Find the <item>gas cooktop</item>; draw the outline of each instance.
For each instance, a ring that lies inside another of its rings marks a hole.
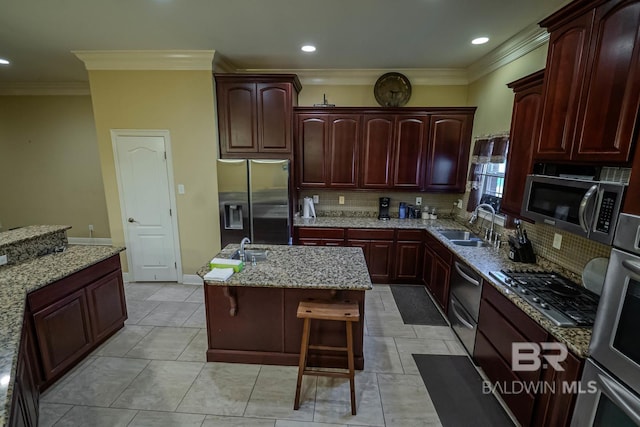
[[[599,296],[574,282],[554,272],[501,270],[489,273],[503,285],[508,287],[553,322],[556,326],[569,327],[588,327],[593,326],[599,300]]]

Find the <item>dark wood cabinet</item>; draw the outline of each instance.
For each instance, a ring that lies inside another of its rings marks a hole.
[[[589,2],[573,2],[543,21],[540,25],[549,29],[550,35],[543,99],[541,131],[534,155],[537,160],[573,161],[599,163],[623,163],[629,160],[636,136],[638,115],[640,104],[640,2],[636,0],[611,0],[607,2],[593,0]]]
[[[394,244],[394,229],[346,229],[347,241],[345,245],[355,247],[361,247],[363,251],[372,282],[377,283],[388,283],[392,276]]]
[[[361,138],[361,116],[352,114],[338,115],[320,112],[296,115],[297,140],[297,183],[300,188],[356,188],[358,176],[358,156],[359,142]]]
[[[471,130],[475,108],[424,109],[418,108],[361,108],[347,107],[318,110],[305,107],[295,108],[297,173],[297,185],[301,188],[340,188],[451,191],[464,191],[471,137]]]
[[[437,114],[431,115],[430,120],[429,133],[430,131],[427,159],[425,167],[426,173],[423,189],[429,191],[464,192],[466,187],[467,171],[473,121],[473,113],[466,114]]]
[[[310,246],[345,246],[345,229],[341,228],[323,228],[319,227],[315,228],[311,227],[295,227],[295,240],[296,244]]]
[[[28,307],[32,314],[35,336],[39,350],[39,358],[42,365],[42,389],[46,388],[76,364],[87,354],[123,326],[127,317],[126,306],[119,255],[116,255],[30,293],[27,297]]]
[[[365,189],[370,188],[377,189],[389,188],[393,187],[393,170],[394,136],[395,116],[388,114],[365,114],[363,118],[363,136],[361,150],[361,176],[360,187]]]
[[[515,92],[512,114],[509,148],[507,158],[504,187],[501,205],[501,212],[520,218],[521,207],[524,193],[525,182],[527,174],[531,173],[533,151],[538,138],[541,115],[542,95],[544,76],[545,71],[542,70],[506,85]]]
[[[423,232],[419,230],[398,230],[396,238],[395,255],[395,268],[394,281],[402,283],[416,283],[420,281],[422,273],[423,249]]]
[[[552,337],[539,325],[489,283],[483,286],[474,354],[474,360],[483,370],[491,382],[505,384],[517,384],[521,383],[534,384],[541,382],[546,386],[519,393],[512,393],[507,389],[500,395],[504,401],[522,426],[568,426],[572,413],[576,394],[562,392],[563,382],[569,383],[580,379],[583,361],[569,353],[566,359],[561,363],[565,371],[556,371],[550,364],[540,363],[540,368],[533,370],[512,370],[512,343],[537,343],[553,341]],[[555,393],[549,391],[554,383],[557,387]]]
[[[91,349],[93,340],[86,296],[84,289],[80,289],[64,297],[43,309],[33,313],[34,322],[41,355],[45,379],[50,380],[71,366]]]
[[[448,310],[450,273],[450,269],[452,262],[452,254],[447,248],[428,233],[425,233],[424,244],[422,281],[436,301],[446,314]]]
[[[425,170],[425,155],[427,150],[429,121],[427,115],[398,115],[396,118],[393,162],[394,166],[393,171],[393,187],[399,189],[404,189],[421,190],[423,185]]]
[[[220,152],[222,158],[245,157],[290,157],[292,153],[293,129],[293,107],[297,105],[297,96],[301,86],[297,76],[289,74],[215,74]]]
[[[24,319],[22,335],[21,338],[13,390],[13,397],[11,417],[8,425],[14,427],[21,426],[36,427],[38,424],[39,412],[39,383],[40,379],[39,370],[39,363],[36,344],[33,335],[33,326],[31,322],[31,315],[27,312]]]
[[[99,341],[108,336],[116,330],[120,328],[127,316],[123,282],[121,271],[114,271],[86,287],[87,301],[91,322],[91,324],[94,341]]]

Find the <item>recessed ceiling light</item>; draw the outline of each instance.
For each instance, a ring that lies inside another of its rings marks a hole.
[[[487,37],[479,37],[472,40],[471,43],[475,45],[478,45],[487,43],[489,40],[489,38]]]
[[[3,58],[0,58],[0,64],[2,65],[6,65],[10,64],[10,61],[7,60]]]
[[[312,45],[305,45],[301,47],[301,50],[305,52],[312,52],[316,51],[316,47]]]

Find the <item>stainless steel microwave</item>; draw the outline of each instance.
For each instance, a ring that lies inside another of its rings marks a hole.
[[[598,242],[611,245],[626,186],[620,183],[608,182],[600,182],[591,180],[540,175],[528,175],[527,177],[521,213],[524,217],[547,224]]]

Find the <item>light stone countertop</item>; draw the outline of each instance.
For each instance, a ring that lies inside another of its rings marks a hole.
[[[564,327],[556,326],[528,303],[508,288],[498,283],[489,273],[493,271],[505,269],[528,269],[557,271],[567,275],[563,269],[539,257],[537,264],[526,264],[513,262],[507,258],[505,249],[499,250],[489,247],[484,248],[459,246],[452,243],[437,231],[448,229],[464,229],[468,231],[467,227],[456,221],[449,219],[426,220],[418,219],[393,219],[386,221],[381,221],[376,218],[328,217],[319,217],[310,219],[294,218],[294,226],[299,227],[373,228],[423,229],[435,237],[453,253],[483,277],[485,283],[489,283],[497,289],[557,340],[567,345],[568,349],[578,357],[585,359],[588,355],[588,348],[592,332],[592,328]]]
[[[13,389],[21,337],[26,298],[26,294],[38,289],[119,253],[125,249],[121,247],[100,246],[70,245],[64,252],[50,254],[18,264],[0,267],[0,402],[5,402],[0,408],[0,426],[6,425],[11,408]],[[63,228],[50,231],[54,232],[67,229]]]
[[[3,232],[0,232],[0,250],[5,246],[12,245],[16,243],[32,239],[38,238],[43,236],[72,228],[70,225],[31,225]]]
[[[227,286],[325,289],[352,290],[371,290],[372,286],[365,259],[361,248],[349,247],[325,247],[274,245],[246,245],[245,249],[267,249],[267,260],[258,261],[254,267],[249,260],[242,271],[234,274],[225,282],[205,281],[206,285]],[[216,257],[229,258],[240,245],[232,244],[225,247]],[[201,278],[211,269],[207,265],[198,270],[198,274]]]

